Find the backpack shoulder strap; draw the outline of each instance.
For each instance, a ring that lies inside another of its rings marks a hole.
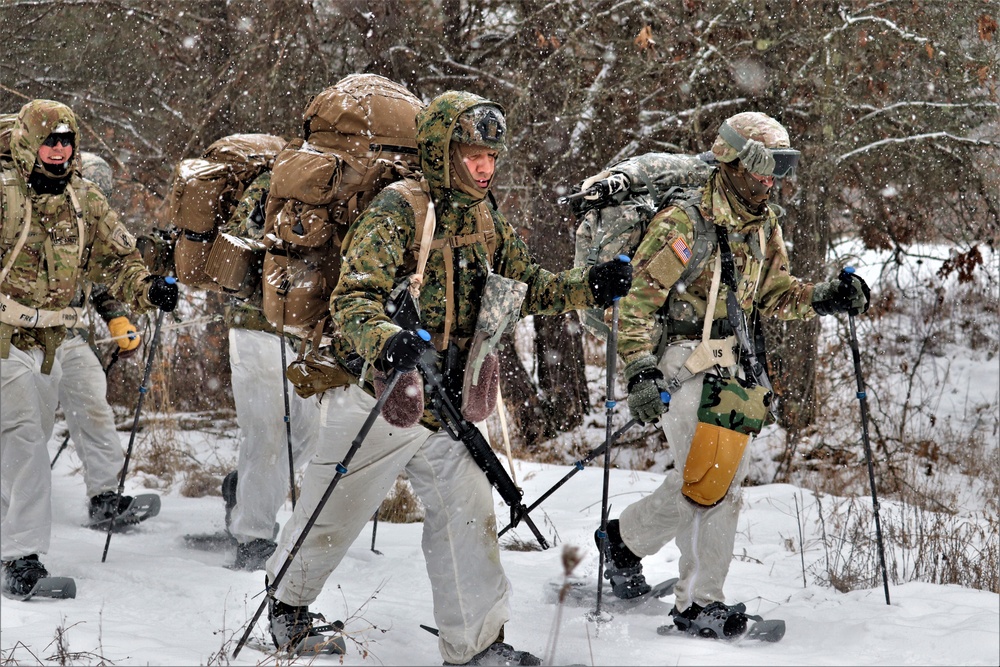
[[[385,186],[401,195],[407,202],[414,212],[415,220],[415,235],[412,250],[413,254],[416,259],[416,274],[422,282],[423,272],[432,245],[436,224],[436,217],[433,204],[428,191],[425,181],[407,177]]]
[[[706,262],[714,251],[718,243],[715,226],[705,219],[700,210],[701,189],[685,190],[678,188],[671,188],[678,191],[672,194],[668,193],[669,205],[677,206],[683,210],[694,224],[693,229],[694,235],[691,259],[675,284],[674,288],[682,292],[703,270]]]
[[[30,201],[21,190],[19,178],[8,162],[0,160],[0,206],[4,210],[0,222],[0,258],[4,259],[3,267],[0,271],[0,285],[5,280],[26,240],[29,232],[32,212]]]

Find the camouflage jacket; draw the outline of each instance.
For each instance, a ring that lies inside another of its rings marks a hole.
[[[36,99],[22,107],[11,135],[11,156],[0,159],[0,167],[5,173],[5,181],[15,183],[16,192],[6,187],[0,189],[0,266],[6,266],[19,236],[23,219],[16,225],[10,221],[21,215],[10,211],[30,203],[31,211],[28,236],[0,290],[23,306],[47,310],[57,310],[68,307],[85,281],[107,285],[110,292],[142,313],[155,307],[148,301],[145,280],[150,276],[135,248],[135,240],[120,221],[97,186],[79,177],[73,165],[66,189],[55,194],[41,194],[28,186],[29,177],[35,168],[38,149],[54,127],[66,123],[79,144],[77,121],[71,110],[61,103]],[[58,343],[66,333],[62,327],[54,327],[55,342],[50,329],[15,328],[10,343],[23,350],[45,346],[44,340]],[[71,189],[79,203],[83,235],[80,239],[76,209],[69,194]],[[78,146],[74,145],[73,161],[79,160]]]
[[[656,352],[664,327],[677,320],[684,321],[694,333],[667,337],[668,343],[683,339],[699,339],[708,304],[717,249],[706,262],[702,271],[683,292],[674,288],[691,256],[694,245],[694,223],[681,206],[669,206],[656,214],[638,248],[633,262],[635,270],[631,292],[620,303],[618,351],[627,364],[640,354]],[[717,171],[703,188],[699,209],[704,218],[728,229],[730,246],[735,260],[738,303],[745,312],[751,312],[755,304],[763,315],[785,319],[807,319],[816,315],[811,305],[813,286],[792,276],[789,271],[789,261],[780,226],[773,212],[755,217],[730,200],[720,187],[721,177]],[[726,296],[728,289],[723,283],[719,289],[713,320],[726,318]],[[764,228],[765,246],[760,248],[759,231]]]
[[[242,238],[261,240],[264,235],[265,209],[271,183],[271,171],[265,171],[252,181],[247,188],[229,220],[220,230],[225,233]],[[245,300],[233,299],[226,305],[224,315],[226,326],[277,333],[275,327],[268,322],[262,311],[263,292],[259,285],[257,290]]]
[[[349,229],[350,245],[345,251],[340,278],[331,298],[332,320],[340,335],[334,340],[334,353],[342,359],[354,350],[369,362],[375,362],[389,337],[400,330],[384,312],[392,288],[412,272],[412,251],[418,227],[414,211],[400,193],[388,188],[380,193]],[[495,251],[491,257],[482,242],[454,248],[454,321],[450,335],[461,338],[472,336],[480,309],[486,279],[490,271],[528,284],[528,290],[520,314],[557,314],[594,304],[585,267],[552,274],[533,261],[525,244],[498,209],[487,207],[495,233]],[[482,201],[451,186],[450,141],[457,117],[465,110],[488,101],[475,95],[452,92],[438,97],[418,117],[417,137],[421,164],[437,214],[435,240],[476,233],[476,206]],[[420,297],[421,323],[432,334],[444,332],[447,290],[443,251],[433,249],[427,263]]]

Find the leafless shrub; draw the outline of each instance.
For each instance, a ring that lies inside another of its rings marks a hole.
[[[1000,593],[1000,522],[994,512],[978,512],[965,516],[933,512],[908,504],[882,505],[880,513],[887,568],[891,584],[919,581],[938,584],[950,584]],[[824,513],[822,538],[828,558],[810,568],[818,583],[831,586],[842,592],[881,586],[881,575],[871,502],[854,498],[833,505]]]
[[[396,480],[391,491],[382,502],[378,511],[379,520],[391,523],[408,523],[423,522],[425,515],[425,511],[408,480],[404,475],[400,475]]]

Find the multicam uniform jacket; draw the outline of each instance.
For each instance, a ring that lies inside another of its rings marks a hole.
[[[626,363],[642,354],[655,353],[662,337],[668,344],[683,339],[700,339],[711,288],[714,261],[718,248],[706,262],[702,271],[683,291],[674,288],[692,254],[695,224],[681,206],[671,206],[660,211],[651,222],[633,260],[635,270],[632,289],[627,297],[621,300],[618,351]],[[816,314],[811,305],[813,285],[801,281],[790,274],[788,257],[779,223],[771,210],[759,216],[752,215],[737,201],[726,196],[719,186],[721,176],[716,172],[703,188],[699,210],[705,219],[727,228],[736,270],[737,302],[748,315],[756,304],[762,315],[786,320],[811,318]],[[712,320],[725,320],[727,287],[721,284]],[[764,230],[765,244],[761,249],[759,231]]]
[[[63,104],[46,100],[34,100],[21,111],[11,136],[11,156],[0,160],[5,183],[0,192],[0,266],[7,266],[23,225],[23,212],[10,210],[30,202],[31,212],[27,240],[17,255],[0,291],[21,305],[44,310],[59,310],[70,305],[83,281],[106,284],[110,292],[141,313],[153,308],[147,297],[146,277],[150,276],[135,248],[135,240],[120,221],[97,186],[79,177],[74,169],[65,190],[55,194],[42,194],[27,186],[40,146],[55,127],[65,123],[78,138],[78,127],[72,111]],[[12,327],[9,343],[24,351],[39,347],[51,354],[66,335],[63,327],[39,328]],[[69,191],[76,195],[79,205],[77,212]],[[78,146],[74,146],[73,161],[78,160]],[[83,228],[83,239],[79,232],[78,215]]]
[[[489,271],[526,283],[528,287],[520,314],[557,314],[594,304],[585,267],[553,274],[533,261],[525,244],[499,211],[453,186],[449,159],[451,138],[457,117],[464,111],[487,101],[468,93],[455,93],[438,98],[434,107],[426,109],[418,118],[418,140],[422,168],[437,215],[436,240],[477,233],[476,211],[486,211],[494,234],[495,252],[489,257],[486,244],[476,243],[453,248],[453,321],[450,336],[460,339],[473,336],[485,284]],[[353,239],[344,257],[340,279],[331,299],[332,320],[340,335],[334,342],[334,351],[341,359],[354,350],[369,362],[375,362],[389,337],[400,330],[384,312],[392,288],[412,272],[412,252],[418,227],[413,209],[399,192],[389,189],[382,191],[352,226],[348,236]],[[443,334],[446,320],[447,274],[443,251],[433,250],[427,263],[419,302],[422,326],[432,334]]]

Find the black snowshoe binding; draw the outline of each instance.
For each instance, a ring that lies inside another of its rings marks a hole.
[[[232,511],[236,504],[236,491],[238,480],[238,471],[233,470],[224,477],[221,488],[221,493],[225,503],[225,528],[228,533],[230,528]]]
[[[48,577],[48,572],[35,553],[24,557],[9,561],[3,561],[2,568],[2,586],[5,593],[15,597],[21,597],[29,595],[37,582],[41,579]]]
[[[476,655],[464,665],[491,666],[501,666],[512,665],[533,666],[542,664],[540,659],[529,652],[516,650],[512,646],[498,640]],[[453,665],[454,663],[445,662],[444,665]]]
[[[155,494],[141,494],[135,497],[125,495],[119,496],[115,491],[106,491],[90,499],[88,527],[99,530],[105,530],[110,522],[113,532],[134,526],[145,520],[158,514],[160,509],[160,497]]]
[[[340,621],[325,625],[325,619],[321,614],[309,612],[308,606],[291,606],[271,598],[268,607],[268,611],[272,640],[277,648],[293,655],[310,654],[346,654],[346,642],[342,634],[345,625]],[[322,621],[323,625],[313,625],[314,620]],[[322,634],[330,631],[337,634]]]
[[[692,602],[690,607],[682,612],[677,611],[676,606],[670,613],[677,628],[690,634],[708,638],[725,639],[733,639],[741,637],[747,631],[748,619],[746,612],[746,607],[742,602],[730,607],[721,602],[714,602],[704,607]]]
[[[604,577],[610,581],[614,595],[621,599],[631,599],[651,592],[651,586],[647,583],[642,571],[641,559],[632,552],[624,543],[621,537],[618,519],[607,522],[607,540],[602,542],[599,529],[595,533],[595,541],[599,550],[604,548],[605,564]]]
[[[251,571],[263,570],[267,561],[276,549],[276,543],[270,540],[263,538],[257,538],[245,543],[238,543],[236,557],[232,569]]]

